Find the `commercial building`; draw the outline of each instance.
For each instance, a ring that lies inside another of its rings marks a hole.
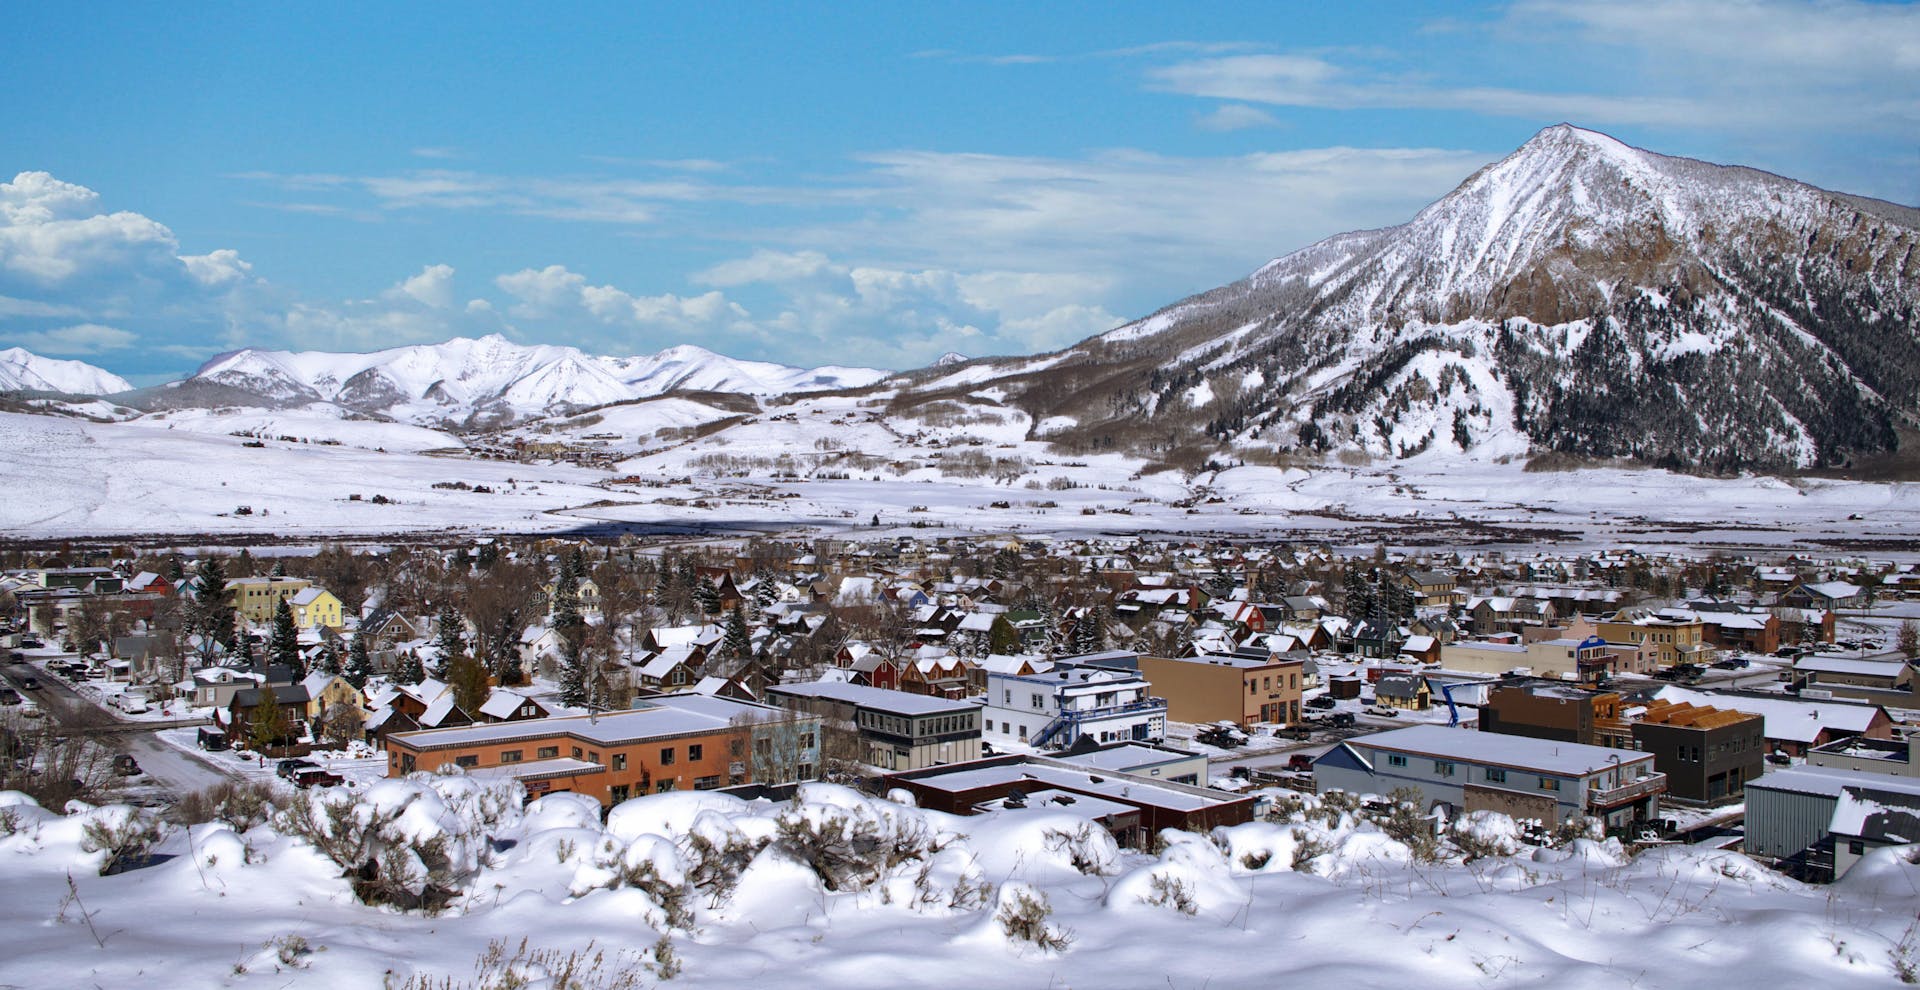
[[[1764,774],[1766,745],[1762,715],[1682,702],[1654,701],[1629,725],[1634,749],[1653,754],[1656,768],[1668,776],[1668,796],[1682,800],[1710,803],[1739,800],[1747,782]]]
[[[1750,855],[1776,862],[1784,869],[1808,879],[1837,879],[1874,848],[1912,843],[1920,834],[1920,780],[1825,766],[1797,766],[1774,770],[1747,784],[1744,850]]]
[[[1150,685],[1138,670],[1124,667],[1136,654],[1104,654],[1063,660],[1044,672],[1026,675],[996,672],[988,673],[982,732],[988,742],[1058,749],[1069,747],[1084,736],[1100,743],[1127,741],[1159,742],[1165,738],[1167,700],[1149,695]]]
[[[1608,643],[1596,636],[1580,640],[1559,638],[1520,643],[1458,641],[1441,646],[1441,666],[1449,670],[1495,674],[1504,674],[1518,670],[1528,672],[1534,676],[1586,683],[1592,683],[1608,672],[1611,659]]]
[[[909,693],[842,682],[819,682],[770,685],[765,692],[769,702],[854,727],[865,746],[865,762],[885,770],[911,770],[978,759],[981,755],[981,708],[975,702]]]
[[[390,777],[452,765],[477,775],[520,780],[531,796],[566,791],[586,794],[609,806],[639,795],[682,789],[712,789],[746,783],[781,783],[812,778],[819,762],[818,719],[759,704],[688,694],[644,699],[634,709],[597,715],[555,717],[396,733],[386,738]]]
[[[1667,784],[1665,775],[1655,771],[1652,755],[1628,750],[1510,736],[1438,726],[1418,726],[1345,740],[1314,761],[1317,789],[1382,794],[1409,787],[1419,792],[1427,804],[1445,804],[1462,811],[1490,810],[1551,823],[1588,815],[1615,827],[1653,817]]]
[[[1291,724],[1300,720],[1303,658],[1276,658],[1262,650],[1257,655],[1235,654],[1171,658],[1139,655],[1138,668],[1155,693],[1167,701],[1167,716],[1180,722],[1199,723],[1229,721],[1247,729],[1258,723]]]
[[[281,600],[291,600],[295,595],[313,586],[312,582],[302,578],[263,576],[230,579],[225,583],[225,588],[236,611],[249,622],[258,624],[271,622]]]

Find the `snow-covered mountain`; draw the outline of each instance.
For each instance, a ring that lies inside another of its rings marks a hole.
[[[1070,451],[1129,450],[1172,462],[1340,451],[1391,457],[1462,448],[1493,456],[1548,451],[1714,469],[1784,469],[1843,464],[1897,446],[1897,430],[1920,414],[1920,210],[1822,190],[1760,171],[1653,154],[1585,129],[1551,126],[1400,226],[1339,235],[1278,259],[1240,282],[1194,297],[1053,356],[915,375],[930,401],[985,387],[1022,409]]]
[[[595,357],[573,347],[517,344],[495,334],[476,339],[458,338],[438,344],[408,346],[367,354],[244,350],[216,357],[173,389],[184,394],[209,393],[231,402],[235,393],[273,406],[328,402],[356,411],[424,423],[502,422],[551,412],[642,399],[680,390],[775,394],[865,386],[887,376],[887,371],[837,367],[801,369],[771,363],[738,361],[692,346],[674,347],[651,356]]]
[[[15,391],[55,392],[77,395],[108,395],[129,391],[132,387],[128,382],[116,375],[82,361],[45,358],[18,347],[0,350],[0,392]]]

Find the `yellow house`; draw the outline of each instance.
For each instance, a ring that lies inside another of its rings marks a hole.
[[[342,614],[343,608],[342,602],[329,591],[318,587],[309,587],[299,591],[288,600],[296,626],[302,629],[311,629],[320,627],[341,628],[343,624]]]
[[[353,710],[363,718],[368,714],[365,694],[341,676],[315,672],[301,682],[308,692],[307,715],[309,719],[319,719],[337,705],[343,705]]]
[[[226,584],[226,589],[237,612],[248,621],[254,623],[266,623],[272,620],[280,600],[289,599],[312,586],[312,582],[303,578],[270,577],[231,578]]]

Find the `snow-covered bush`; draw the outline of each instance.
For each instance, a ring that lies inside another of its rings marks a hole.
[[[519,784],[510,782],[484,785],[468,777],[416,774],[404,780],[385,780],[357,793],[340,788],[298,792],[273,818],[277,831],[300,839],[332,861],[351,879],[355,893],[364,903],[436,912],[457,896],[485,860],[488,830],[519,814]]]
[[[173,822],[188,825],[217,821],[229,824],[235,831],[244,832],[269,820],[273,813],[273,789],[263,782],[248,780],[244,781],[229,781],[183,796],[167,813]]]
[[[1002,932],[1013,941],[1029,943],[1044,951],[1061,953],[1072,943],[1072,930],[1051,923],[1052,906],[1045,892],[1024,883],[1009,883],[1001,889],[994,917]]]
[[[118,873],[145,862],[161,836],[158,823],[148,812],[125,805],[110,805],[82,811],[82,850],[92,853],[105,853],[97,869],[102,876]]]

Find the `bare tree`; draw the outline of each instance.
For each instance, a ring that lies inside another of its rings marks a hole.
[[[818,776],[821,747],[821,718],[796,712],[768,710],[735,716],[729,723],[737,728],[738,749],[743,752],[749,781],[765,784],[781,784],[814,779]]]

